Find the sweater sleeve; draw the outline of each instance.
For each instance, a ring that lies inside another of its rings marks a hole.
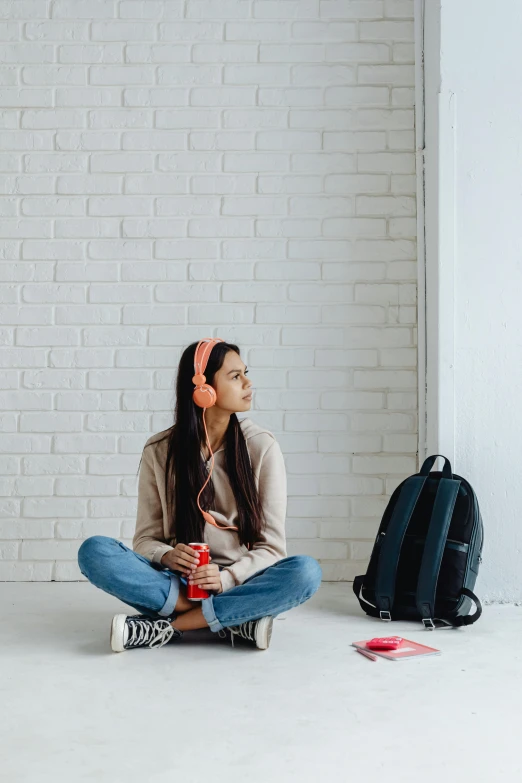
[[[139,476],[136,526],[132,544],[133,551],[158,564],[165,553],[173,548],[164,541],[163,524],[163,511],[159,492],[154,471],[152,449],[146,447],[143,451]]]
[[[247,578],[286,557],[285,523],[287,504],[287,484],[285,464],[282,452],[278,443],[275,439],[263,456],[260,469],[259,480],[259,495],[266,523],[259,540],[255,542],[251,550],[234,563],[220,571],[223,592],[243,583]]]

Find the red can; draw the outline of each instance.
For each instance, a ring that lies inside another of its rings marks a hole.
[[[204,543],[190,543],[187,545],[199,553],[199,562],[198,567],[200,566],[209,564],[210,548],[208,544]],[[187,582],[187,599],[193,601],[198,601],[209,597],[209,592],[195,585]]]

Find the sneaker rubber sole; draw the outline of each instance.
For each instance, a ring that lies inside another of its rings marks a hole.
[[[260,619],[257,623],[255,634],[255,639],[257,648],[263,650],[267,649],[269,647],[271,638],[274,618],[271,616],[267,616]]]
[[[127,616],[126,614],[116,614],[112,620],[110,634],[110,641],[111,649],[115,652],[122,652],[125,650],[124,645],[124,633],[125,623]]]

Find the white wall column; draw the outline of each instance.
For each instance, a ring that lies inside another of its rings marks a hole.
[[[519,517],[522,504],[521,452],[522,408],[519,402],[522,379],[522,244],[520,228],[522,212],[522,113],[520,91],[522,72],[522,8],[518,0],[504,0],[494,8],[485,0],[429,0],[424,4],[425,178],[427,409],[427,452],[441,452],[452,459],[455,472],[470,480],[478,496],[485,525],[484,561],[477,586],[481,599],[499,601],[522,601],[522,523]]]

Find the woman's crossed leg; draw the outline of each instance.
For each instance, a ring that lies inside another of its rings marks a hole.
[[[116,539],[104,536],[93,536],[83,541],[78,553],[78,561],[81,572],[94,585],[137,609],[144,616],[168,621],[179,637],[184,631],[208,627],[221,635],[224,628],[236,629],[254,621],[275,616],[308,600],[319,588],[322,574],[321,567],[315,559],[305,555],[297,555],[285,558],[251,576],[240,585],[219,594],[210,595],[196,606],[187,599],[185,578],[141,556]]]

